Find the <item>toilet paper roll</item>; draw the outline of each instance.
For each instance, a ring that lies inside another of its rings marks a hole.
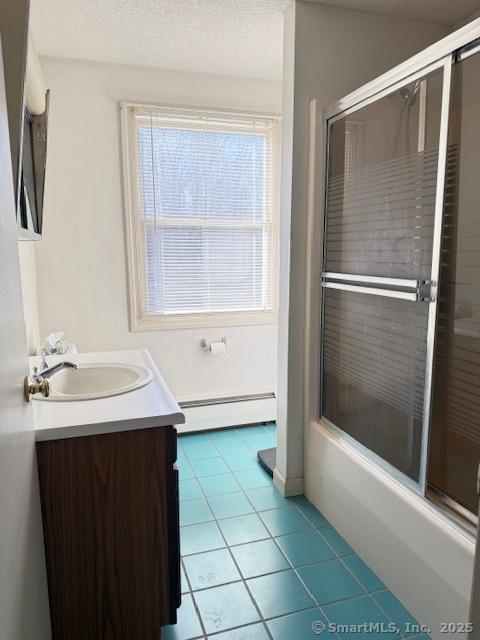
[[[214,355],[218,355],[222,353],[225,353],[226,349],[226,344],[223,342],[213,342],[209,344],[209,351]]]

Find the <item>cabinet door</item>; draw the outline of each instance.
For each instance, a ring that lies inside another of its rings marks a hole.
[[[172,558],[168,548],[178,537],[178,507],[173,496],[173,464],[175,432],[173,426],[37,443],[37,448],[53,633],[53,640],[125,640],[135,638],[142,640],[158,640],[160,627],[173,622],[172,607]]]

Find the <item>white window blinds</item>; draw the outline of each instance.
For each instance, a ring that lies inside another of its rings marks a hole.
[[[272,118],[218,114],[177,109],[128,106],[126,110],[130,183],[132,194],[131,207],[137,292],[135,297],[139,316],[152,319],[173,316],[224,314],[250,314],[255,316],[272,314],[274,302],[275,240],[273,159],[274,155],[276,122]]]

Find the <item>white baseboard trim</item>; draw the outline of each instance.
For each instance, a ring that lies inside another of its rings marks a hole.
[[[178,434],[214,429],[275,421],[276,419],[276,398],[266,398],[264,399],[252,400],[185,408],[181,410],[184,413],[186,420],[185,424],[176,426]]]
[[[298,495],[303,495],[304,491],[304,481],[303,477],[297,477],[285,479],[281,473],[279,472],[278,468],[275,468],[273,474],[273,480],[275,485],[280,492],[284,497],[290,497]]]

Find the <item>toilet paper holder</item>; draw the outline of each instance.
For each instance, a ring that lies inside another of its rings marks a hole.
[[[207,340],[206,338],[202,338],[200,343],[201,347],[210,351],[211,349],[211,345],[212,343],[208,341]],[[227,337],[223,336],[220,340],[220,342],[224,343],[226,347],[228,342]]]

